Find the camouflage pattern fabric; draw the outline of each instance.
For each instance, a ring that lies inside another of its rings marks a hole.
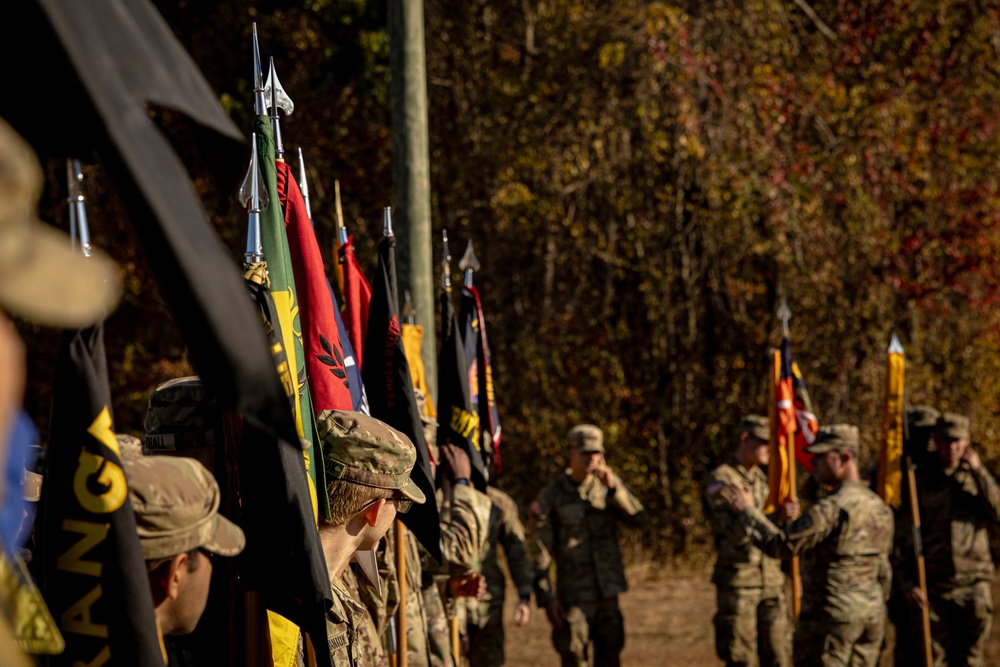
[[[811,507],[799,518],[782,530],[776,526],[757,508],[749,507],[740,514],[745,531],[763,552],[773,557],[786,558],[801,555],[802,606],[793,641],[794,664],[829,664],[874,665],[878,658],[885,621],[885,601],[889,594],[891,579],[888,558],[893,536],[892,511],[861,481],[845,481]],[[804,661],[800,653],[808,635],[813,643],[826,648],[821,662]],[[874,638],[868,624],[876,624],[879,629],[870,660],[867,642]],[[862,623],[866,629],[856,635],[851,628],[854,623]],[[854,656],[850,662],[837,662],[842,655]]]
[[[487,537],[482,554],[481,573],[486,579],[486,592],[479,601],[470,598],[465,601],[470,642],[469,661],[474,667],[503,665],[505,659],[504,648],[503,610],[506,585],[506,578],[498,557],[498,546],[502,548],[511,577],[521,600],[530,599],[533,582],[533,569],[528,555],[524,527],[519,518],[517,505],[510,496],[490,485],[486,492],[492,503],[489,519]]]
[[[553,644],[560,656],[562,667],[589,667],[589,643],[593,641],[593,665],[603,667],[618,667],[620,663],[620,652],[624,646],[625,638],[623,617],[618,605],[617,595],[598,601],[581,603],[566,608],[566,619],[560,628],[553,628],[552,633]]]
[[[793,647],[795,667],[873,667],[878,664],[885,626],[883,617],[840,621],[810,619],[801,619],[796,627]]]
[[[376,622],[366,607],[364,612],[358,624],[356,637],[359,653],[364,665],[375,667],[386,667],[389,663],[382,646],[381,639]],[[355,601],[364,606],[363,600],[359,584],[359,579],[364,579],[364,575],[354,572],[353,565],[346,568],[342,576],[343,584]]]
[[[619,522],[637,524],[644,507],[617,476],[615,492],[611,493],[596,477],[578,486],[566,474],[541,492],[535,504],[539,518],[536,534],[535,585],[536,604],[544,608],[554,596],[566,607],[580,603],[601,601],[626,591],[627,585],[619,542]],[[554,563],[559,583],[557,591],[550,577],[549,568]]]
[[[342,579],[336,576],[331,582],[333,597],[333,606],[327,613],[326,625],[328,645],[333,667],[364,667],[369,664],[365,660],[361,644],[358,637],[365,614],[365,607],[357,601]],[[296,657],[296,667],[305,667],[306,661],[300,649]]]
[[[717,588],[717,612],[713,619],[717,655],[729,666],[759,664],[763,666],[785,667],[790,664],[791,638],[784,590],[785,580],[780,560],[766,555],[752,543],[741,526],[739,514],[732,510],[718,490],[724,484],[735,484],[749,489],[753,495],[755,508],[764,508],[768,493],[768,476],[758,467],[748,471],[734,456],[713,471],[704,480],[702,498],[712,529],[717,556],[712,579]]]
[[[992,620],[993,599],[990,585],[994,577],[994,567],[989,541],[989,527],[1000,518],[1000,486],[982,466],[974,470],[963,460],[955,470],[945,471],[935,459],[915,470],[932,626],[932,638],[936,664],[982,664],[983,646],[988,639]],[[915,585],[916,573],[912,534],[912,521],[908,512],[901,512],[897,520],[894,560],[900,589],[909,590]]]

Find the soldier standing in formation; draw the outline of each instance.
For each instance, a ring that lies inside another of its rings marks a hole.
[[[917,585],[910,513],[899,513],[896,543],[897,573],[900,588],[916,610],[929,607],[934,666],[953,665],[983,666],[985,646],[988,640],[992,623],[994,566],[990,549],[988,529],[1000,516],[1000,488],[983,466],[977,453],[970,447],[971,433],[969,417],[946,412],[936,420],[933,437],[937,454],[915,470],[928,587],[927,596]]]
[[[719,492],[725,484],[740,486],[750,491],[755,509],[763,510],[768,494],[768,477],[761,468],[769,463],[769,424],[767,418],[749,414],[740,422],[738,447],[727,462],[714,469],[707,477],[703,486],[703,501],[711,524],[717,556],[712,580],[717,590],[717,612],[714,618],[716,652],[728,667],[759,665],[763,667],[787,667],[790,663],[790,633],[785,592],[786,579],[779,559],[766,555],[752,543],[740,524],[740,514],[733,510]]]
[[[620,654],[625,640],[623,619],[618,603],[618,594],[627,591],[627,586],[619,543],[618,522],[638,524],[644,508],[606,463],[602,432],[596,425],[582,424],[569,431],[569,467],[565,474],[544,489],[532,506],[539,519],[536,535],[538,552],[535,565],[535,585],[536,603],[543,608],[552,627],[553,642],[564,667],[584,667],[588,664],[589,644],[593,642],[594,664],[601,667],[615,667],[620,664]],[[549,570],[554,563],[557,586],[553,586]]]
[[[874,667],[877,663],[885,627],[886,601],[891,580],[888,557],[892,545],[893,523],[891,510],[861,480],[857,464],[859,437],[857,427],[845,423],[820,428],[813,444],[805,449],[811,454],[816,481],[833,489],[800,517],[783,529],[775,525],[754,504],[753,493],[739,484],[725,484],[720,491],[735,511],[740,512],[745,532],[757,547],[770,556],[784,558],[802,554],[802,610],[794,632],[793,649],[794,664],[801,667],[835,665]]]

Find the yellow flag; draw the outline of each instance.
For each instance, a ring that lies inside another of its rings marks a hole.
[[[425,406],[426,415],[432,419],[437,419],[436,409],[430,396],[426,382],[425,370],[421,355],[422,348],[423,330],[422,326],[403,323],[401,335],[405,354],[410,371],[411,380],[415,389],[419,389],[423,392],[426,401]]]
[[[901,490],[902,476],[901,461],[903,453],[903,419],[904,369],[905,364],[904,351],[897,337],[893,335],[887,357],[886,378],[881,417],[880,446],[877,485],[877,493],[890,507],[897,508],[901,505]]]

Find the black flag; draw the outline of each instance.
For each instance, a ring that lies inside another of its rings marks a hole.
[[[417,450],[417,459],[410,477],[425,494],[427,500],[400,517],[404,523],[424,546],[438,561],[442,560],[440,548],[440,530],[434,483],[430,468],[428,449],[413,389],[409,368],[402,341],[398,302],[395,263],[395,236],[385,236],[380,244],[378,266],[371,282],[372,292],[363,356],[362,376],[372,416],[388,424],[410,438]]]
[[[35,531],[39,555],[33,564],[45,599],[66,641],[65,652],[49,659],[51,665],[100,664],[111,666],[163,667],[164,661],[156,628],[152,597],[113,425],[102,322],[82,330],[66,330],[60,350],[53,393],[51,429],[47,453],[47,468]]]
[[[442,328],[438,367],[438,444],[442,445],[449,442],[463,449],[469,455],[472,466],[472,482],[478,490],[485,492],[488,479],[483,457],[480,451],[480,417],[471,405],[469,385],[469,363],[462,340],[459,323],[452,304],[450,287],[441,291],[441,324]],[[473,349],[472,362],[476,360]]]

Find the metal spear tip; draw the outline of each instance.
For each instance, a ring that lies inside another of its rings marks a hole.
[[[391,218],[391,207],[384,207],[383,226],[383,236],[387,237],[393,235],[392,223]]]
[[[465,271],[478,271],[480,267],[480,263],[474,252],[473,243],[471,239],[469,239],[465,253],[459,263],[459,268]]]
[[[273,57],[269,58],[269,71],[266,83],[264,85],[264,92],[268,109],[273,111],[275,118],[277,115],[276,108],[284,111],[286,116],[292,114],[294,110],[294,104],[281,85],[276,74]]]
[[[259,47],[256,27],[256,23],[252,22],[252,45],[254,94],[254,108],[255,114],[260,115],[267,113],[266,102],[264,94],[264,86],[260,60]]]
[[[896,334],[893,332],[892,336],[888,351],[891,354],[904,354],[904,349]]]
[[[269,203],[268,192],[259,167],[256,134],[253,134],[251,140],[251,154],[250,165],[239,190],[238,197],[241,204],[245,208],[249,207],[256,211],[267,210]]]
[[[782,296],[777,312],[777,317],[786,323],[791,317],[791,312],[788,306],[786,297]]]

